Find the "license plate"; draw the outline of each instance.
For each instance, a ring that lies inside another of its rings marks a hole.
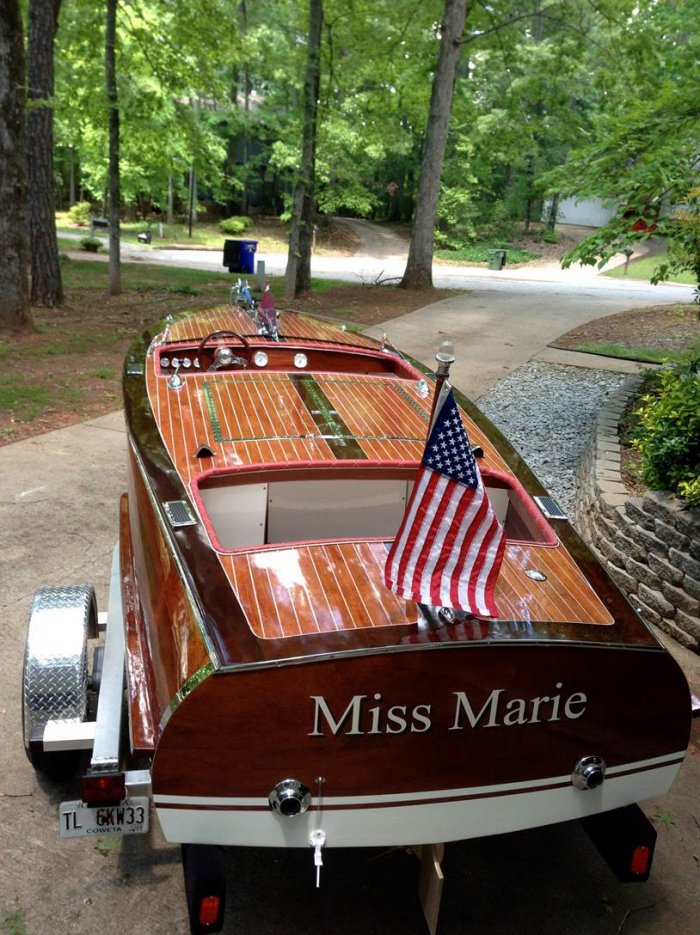
[[[118,834],[144,834],[148,832],[149,820],[149,798],[145,796],[136,796],[116,806],[89,807],[80,801],[68,801],[60,804],[59,817],[60,838],[68,838],[91,836],[96,838]]]

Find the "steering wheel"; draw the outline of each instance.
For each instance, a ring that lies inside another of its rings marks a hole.
[[[237,339],[246,350],[249,348],[249,342],[245,337],[231,330],[222,329],[220,330],[216,330],[211,332],[202,339],[198,347],[198,355],[201,360],[201,355],[206,344],[215,338],[224,337],[231,337]]]

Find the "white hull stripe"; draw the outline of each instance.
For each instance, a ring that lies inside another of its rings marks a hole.
[[[567,786],[571,786],[571,774],[560,776],[512,783],[444,790],[359,796],[323,796],[321,803],[310,806],[311,811],[318,807],[322,810],[359,807],[367,808],[397,805],[426,804],[443,801],[447,802],[500,796]],[[267,797],[220,797],[153,794],[155,807],[176,809],[259,810],[270,811]],[[607,768],[607,777],[625,776],[646,771],[661,766],[683,763],[685,751],[674,753]]]

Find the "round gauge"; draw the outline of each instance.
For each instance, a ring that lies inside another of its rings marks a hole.
[[[182,360],[182,366],[185,368],[190,368],[192,363],[190,358],[186,357],[185,356]]]
[[[265,367],[268,362],[268,357],[267,353],[261,350],[259,350],[254,353],[253,360],[254,364],[258,367]]]
[[[161,360],[161,365],[164,369],[165,368],[169,367],[170,363],[170,359],[166,357],[162,357]]]
[[[300,352],[300,353],[295,354],[293,361],[295,367],[299,369],[303,369],[307,366],[308,360],[306,354]]]
[[[173,357],[171,362],[173,367],[177,368],[180,366],[180,362],[179,358],[175,357],[174,359]]]

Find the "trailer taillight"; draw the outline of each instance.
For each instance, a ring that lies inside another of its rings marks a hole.
[[[642,810],[636,805],[630,805],[609,811],[595,814],[581,819],[581,823],[593,842],[620,882],[644,882],[649,878],[657,833],[651,823]]]
[[[183,868],[191,935],[208,935],[222,930],[224,922],[226,895],[226,871],[223,847],[212,845],[182,844]]]
[[[637,876],[644,875],[648,875],[650,868],[652,856],[652,851],[650,847],[643,845],[638,845],[632,852],[630,863],[630,869],[631,873]]]
[[[219,921],[219,917],[221,906],[221,901],[219,895],[209,895],[204,897],[200,900],[198,917],[200,926],[211,926],[215,924]]]
[[[82,799],[90,807],[109,805],[117,805],[126,798],[125,776],[123,772],[111,772],[109,773],[89,773],[83,776],[82,789]]]

